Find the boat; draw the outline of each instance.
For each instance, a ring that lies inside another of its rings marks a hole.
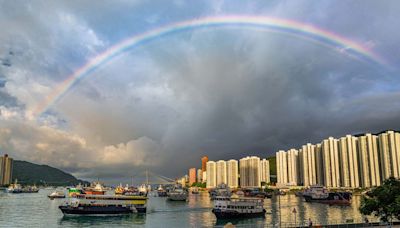
[[[194,194],[199,194],[199,190],[198,187],[192,187],[191,193]]]
[[[266,210],[263,208],[264,203],[264,199],[256,197],[248,197],[242,196],[235,194],[231,196],[219,196],[215,197],[214,202],[214,206],[212,211],[215,215],[217,219],[231,219],[248,218],[261,217],[265,217]]]
[[[115,188],[114,193],[117,195],[122,195],[124,192],[124,187],[123,189],[122,184],[121,184]]]
[[[35,185],[31,186],[27,186],[23,188],[22,189],[22,193],[37,193],[39,192],[39,188],[35,187],[37,186]]]
[[[314,202],[327,204],[332,205],[347,205],[347,206],[351,204],[352,194],[348,192],[329,192],[325,187],[321,186],[311,186],[303,192],[303,196],[306,202]]]
[[[125,188],[124,187],[124,191],[123,195],[132,196],[147,196],[147,192],[140,191],[135,187],[131,186],[130,188],[127,184]]]
[[[52,199],[59,198],[65,198],[66,196],[64,192],[65,191],[57,190],[48,195],[48,198]]]
[[[74,197],[76,195],[80,194],[84,194],[84,192],[82,188],[81,184],[79,184],[75,187],[70,187],[66,188],[68,189],[68,194],[70,197]]]
[[[94,195],[104,195],[106,191],[104,189],[102,185],[98,182],[94,184],[94,187],[93,185],[89,187],[84,187],[83,190],[85,194]]]
[[[173,201],[186,201],[188,196],[188,194],[186,190],[181,187],[177,186],[171,190],[167,193],[168,200]]]
[[[139,195],[147,196],[147,195],[149,191],[148,186],[147,186],[144,184],[142,184],[142,185],[138,187],[137,191],[139,192]]]
[[[159,185],[158,190],[157,188],[157,193],[158,197],[166,197],[167,195],[167,191],[161,186],[163,185]]]
[[[7,193],[23,193],[22,188],[20,184],[18,184],[18,181],[17,178],[13,184],[10,184],[10,185],[6,190]]]
[[[226,196],[230,197],[232,194],[231,190],[230,189],[227,185],[223,184],[218,186],[214,189],[209,192],[211,200],[214,200],[216,197],[221,196]]]
[[[65,215],[98,215],[121,214],[142,213],[146,213],[146,209],[147,197],[141,196],[134,196],[112,195],[97,195],[77,194],[74,198],[70,198],[61,205],[60,204],[59,208],[63,213]]]
[[[259,189],[244,189],[246,190],[241,190],[243,191],[245,196],[250,197],[267,198],[265,197],[271,198],[272,196],[272,194],[268,194],[268,193],[264,191],[260,191]]]

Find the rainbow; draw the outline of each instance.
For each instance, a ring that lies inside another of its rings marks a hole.
[[[367,48],[360,44],[335,33],[307,24],[290,20],[277,18],[260,16],[219,16],[215,17],[206,17],[192,20],[174,23],[132,36],[112,46],[103,52],[91,59],[71,74],[61,83],[54,88],[36,108],[33,112],[36,116],[43,114],[46,111],[73,87],[80,80],[94,71],[100,66],[110,61],[115,57],[132,48],[152,40],[158,38],[171,34],[184,31],[200,28],[231,26],[237,26],[247,28],[260,28],[268,30],[296,36],[317,42],[335,49],[340,52],[363,61],[370,62],[380,65],[386,65],[385,61],[380,57]]]

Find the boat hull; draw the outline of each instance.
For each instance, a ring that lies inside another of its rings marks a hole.
[[[99,215],[104,214],[102,215],[109,214],[121,214],[142,213],[146,213],[146,208],[136,208],[136,210],[133,210],[128,207],[116,206],[81,206],[77,207],[67,206],[59,206],[59,209],[64,213],[62,214],[85,215],[95,215],[95,214]]]
[[[231,219],[246,218],[250,218],[265,217],[265,208],[264,210],[259,212],[245,213],[240,213],[236,211],[223,211],[219,209],[213,209],[212,211],[215,215],[217,219]]]
[[[188,199],[185,197],[168,197],[168,200],[171,201],[185,201]]]
[[[167,192],[162,191],[158,191],[157,193],[158,197],[167,197]]]
[[[49,194],[48,198],[52,199],[61,198],[66,198],[65,194],[64,196],[50,196]]]
[[[306,202],[312,202],[325,204],[334,205],[342,205],[346,206],[351,205],[351,202],[347,200],[335,200],[319,199],[313,199],[310,197],[305,196],[305,198],[304,196]]]
[[[345,205],[343,206],[351,205],[351,194],[347,193],[346,194],[340,193],[329,193],[328,197],[326,198],[314,198],[309,195],[303,195],[304,198],[306,202],[313,202],[326,204],[333,205]]]

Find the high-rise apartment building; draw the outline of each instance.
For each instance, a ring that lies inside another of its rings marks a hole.
[[[203,181],[203,171],[200,169],[198,169],[197,172],[197,182],[198,182],[202,183]]]
[[[217,179],[217,186],[224,184],[226,185],[227,183],[227,176],[226,161],[222,160],[218,160],[216,164],[217,168],[217,175],[216,173]]]
[[[5,156],[0,156],[0,186],[3,185],[8,185],[12,182],[13,164],[13,159],[8,156],[8,154],[3,155]]]
[[[294,149],[291,149],[287,151],[288,173],[288,184],[291,185],[298,185],[300,180],[299,179],[298,160],[298,151]]]
[[[308,143],[307,145],[303,145],[302,147],[303,165],[303,170],[304,180],[303,185],[306,186],[314,185],[317,183],[317,179],[316,170],[317,172],[315,153],[315,145]]]
[[[209,161],[208,156],[204,156],[201,158],[202,166],[202,170],[203,172],[207,171],[207,165],[206,165],[208,161]]]
[[[381,170],[382,178],[385,179],[392,177],[399,178],[400,168],[400,133],[392,131],[388,131],[383,133],[379,134],[378,139],[380,159],[381,159]]]
[[[208,161],[206,164],[206,177],[207,175],[206,186],[208,188],[215,188],[217,185],[217,178],[216,173],[217,175],[217,170],[216,163],[213,161]]]
[[[282,185],[286,185],[288,182],[288,165],[287,152],[286,152],[282,150],[278,151],[276,157],[277,167],[278,179],[277,177],[278,184]]]
[[[228,187],[233,188],[238,188],[239,186],[238,180],[239,178],[238,161],[236,160],[230,159],[232,160],[227,161],[227,183]]]
[[[260,158],[255,156],[250,156],[252,157],[247,157],[240,159],[239,163],[240,177],[240,186],[246,188],[256,188],[261,187],[260,168]]]
[[[189,186],[190,186],[194,183],[196,182],[196,168],[190,168],[189,171]]]
[[[317,185],[323,185],[325,181],[324,171],[323,160],[322,146],[321,143],[319,143],[315,145],[315,153],[316,171],[316,181]]]
[[[361,186],[367,188],[373,186],[377,186],[381,183],[380,179],[379,160],[378,153],[377,136],[368,133],[362,136],[358,136],[358,146],[359,162]]]
[[[265,159],[262,159],[260,162],[260,174],[261,182],[263,182],[267,184],[270,183],[270,169],[269,160]]]
[[[338,146],[338,140],[333,138],[334,137],[329,137],[328,139],[324,140],[323,141],[321,145],[322,154],[323,158],[323,163],[325,176],[324,180],[325,180],[324,186],[331,187],[335,188],[340,187],[339,157]]]

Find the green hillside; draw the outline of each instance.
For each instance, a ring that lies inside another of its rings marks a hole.
[[[18,179],[18,182],[22,184],[50,185],[61,185],[65,186],[70,185],[75,185],[79,183],[84,183],[84,181],[80,180],[69,174],[58,169],[51,167],[47,165],[39,165],[32,163],[24,161],[15,160],[13,163],[13,180]]]

